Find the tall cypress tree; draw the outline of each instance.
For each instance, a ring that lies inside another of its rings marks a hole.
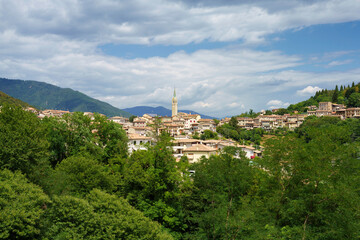
[[[339,94],[338,86],[336,85],[332,98],[332,102],[335,103],[337,103]]]

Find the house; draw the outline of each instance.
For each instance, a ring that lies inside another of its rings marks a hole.
[[[348,118],[359,118],[360,116],[360,108],[347,108],[345,113],[345,117]]]
[[[183,132],[183,127],[180,125],[172,123],[165,123],[164,126],[166,130],[170,135],[170,136],[174,136],[179,135]]]
[[[128,134],[134,134],[134,133],[138,134],[142,136],[147,136],[151,134],[153,130],[151,127],[124,127],[124,129],[127,133]]]
[[[318,110],[325,111],[332,111],[332,102],[319,102],[319,106]]]
[[[131,133],[127,135],[129,140],[128,143],[128,150],[130,154],[138,150],[147,150],[147,147],[146,149],[145,144],[151,144],[152,140],[152,138],[150,137],[142,136],[138,134],[134,133]]]
[[[181,139],[177,139],[173,141],[173,146],[172,146],[174,154],[175,157],[178,158],[182,157],[184,155],[183,150],[191,147],[194,145],[202,144],[202,140],[195,139],[191,139],[183,138]]]
[[[201,144],[197,144],[183,150],[184,155],[188,157],[189,161],[189,163],[194,163],[199,161],[202,156],[204,156],[208,158],[212,155],[216,154],[217,149]]]
[[[61,117],[65,114],[70,114],[70,112],[68,111],[58,110],[54,110],[49,109],[42,111],[39,115],[39,117]]]
[[[216,125],[214,120],[210,119],[200,119],[197,121],[199,125],[198,127],[200,132],[202,133],[206,130],[216,131]]]
[[[198,123],[196,118],[189,118],[185,120],[184,124],[184,128],[187,129],[191,129],[194,124],[196,124],[198,127]]]
[[[134,127],[145,127],[147,126],[146,121],[146,120],[138,118],[137,118],[135,119],[134,119],[133,123]]]
[[[245,156],[250,159],[254,158],[256,149],[255,148],[251,146],[241,145],[237,145],[237,147],[241,148],[242,151],[245,152]]]
[[[332,115],[332,110],[316,110],[316,116],[319,117],[324,116],[328,116]]]
[[[113,116],[115,117],[111,117],[107,120],[112,121],[123,126],[127,126],[131,124],[128,123],[130,123],[128,118],[123,117],[119,116]]]

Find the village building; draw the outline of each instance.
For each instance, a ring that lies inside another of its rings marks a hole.
[[[132,125],[129,120],[129,119],[124,117],[118,116],[113,116],[115,117],[111,117],[107,120],[112,121],[123,126],[128,126]]]
[[[197,121],[199,125],[198,124],[198,128],[201,134],[202,133],[206,130],[215,131],[216,131],[216,125],[214,120],[210,119],[200,119]]]
[[[216,154],[217,149],[201,144],[197,144],[183,150],[184,155],[189,159],[189,163],[193,163],[198,162],[201,158],[203,156],[207,158],[208,158],[212,155]]]
[[[152,138],[150,137],[143,136],[135,133],[131,133],[127,135],[129,140],[128,143],[128,150],[130,154],[138,150],[147,150],[146,145],[147,144],[151,144],[152,142]]]
[[[69,113],[71,112],[62,110],[58,110],[46,109],[48,110],[44,110],[39,113],[38,117],[42,118],[45,117],[61,117],[65,114],[71,114]]]
[[[345,112],[345,117],[348,118],[359,118],[360,116],[360,108],[347,108]]]
[[[140,118],[136,118],[135,120],[134,118],[133,125],[135,127],[146,127],[147,125],[146,120]]]

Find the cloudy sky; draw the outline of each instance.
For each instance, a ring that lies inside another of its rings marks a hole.
[[[133,0],[129,1],[113,0],[53,0],[0,0],[0,77],[47,82],[62,87],[68,87],[121,108],[143,105],[171,107],[171,99],[174,87],[176,87],[180,109],[189,109],[217,117],[236,115],[251,109],[257,110],[281,107],[306,99],[320,89],[333,89],[336,84],[349,84],[360,81],[360,0],[354,0],[244,0],[240,1],[230,0],[182,0]]]

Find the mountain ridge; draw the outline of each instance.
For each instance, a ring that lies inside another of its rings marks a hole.
[[[41,109],[48,109],[67,110],[73,112],[79,111],[82,112],[96,112],[104,114],[109,117],[118,116],[130,117],[132,115],[107,103],[90,97],[78,91],[67,88],[63,88],[50,84],[42,82],[30,80],[9,79],[5,78],[0,78],[0,90],[11,97],[16,98],[31,105]]]

